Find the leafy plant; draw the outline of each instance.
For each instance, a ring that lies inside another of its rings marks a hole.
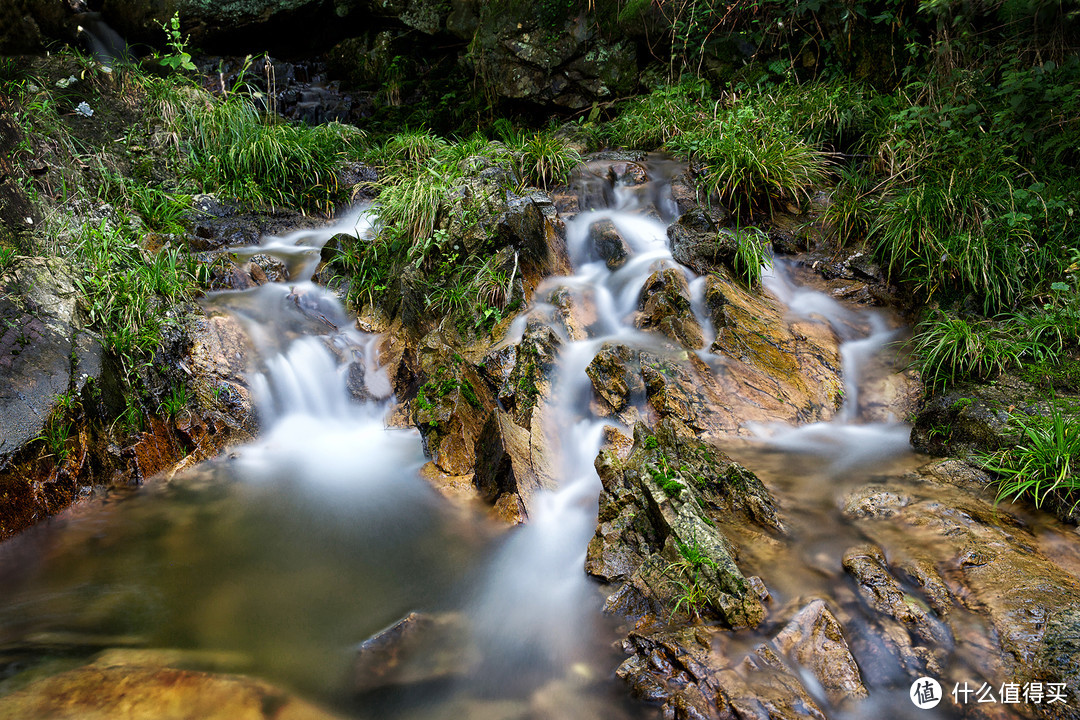
[[[760,285],[763,269],[772,267],[772,257],[767,248],[768,237],[760,228],[750,227],[742,230],[736,234],[737,246],[733,262],[733,268],[736,274],[744,280],[748,286],[753,287]]]
[[[551,184],[558,184],[568,182],[571,173],[582,161],[580,153],[571,147],[561,138],[549,132],[539,131],[527,138],[521,146],[521,174],[526,181],[547,189]]]
[[[696,541],[688,544],[677,540],[675,546],[681,558],[676,562],[670,563],[664,572],[677,591],[674,597],[675,602],[672,609],[672,616],[681,611],[694,618],[699,617],[700,611],[708,605],[709,593],[701,574],[704,568],[716,568],[717,564]]]
[[[191,195],[175,193],[169,193],[147,184],[131,183],[124,183],[125,187],[124,195],[134,211],[140,216],[149,229],[158,232],[170,233],[183,231],[182,218],[191,208]]]
[[[179,13],[175,11],[170,20],[160,26],[167,36],[167,45],[171,48],[172,52],[159,58],[162,64],[174,70],[196,71],[196,67],[192,61],[192,56],[186,50],[187,39],[181,36]]]
[[[1037,508],[1049,500],[1060,502],[1074,511],[1080,502],[1080,498],[1074,495],[1080,484],[1074,476],[1074,468],[1080,457],[1080,423],[1066,414],[1060,403],[1051,403],[1049,416],[1010,414],[1010,424],[1021,432],[1023,440],[1017,445],[982,457],[983,467],[1002,476],[998,481],[997,502],[1007,498],[1014,500],[1029,497]]]
[[[175,418],[179,416],[181,412],[185,412],[188,407],[188,398],[186,386],[181,383],[172,387],[170,391],[162,400],[158,409],[169,418]]]

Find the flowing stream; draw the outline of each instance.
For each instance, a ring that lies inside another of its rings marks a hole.
[[[614,186],[586,171],[578,186],[583,208],[568,224],[568,244],[575,275],[545,281],[526,317],[554,328],[564,339],[547,415],[559,451],[559,488],[538,497],[528,523],[507,533],[479,515],[449,508],[418,473],[425,461],[418,433],[385,426],[394,401],[376,354],[377,338],[358,332],[336,298],[310,281],[323,244],[337,232],[370,233],[368,212],[361,207],[324,229],[299,231],[235,253],[273,255],[288,267],[289,281],[209,297],[208,308],[240,319],[256,352],[251,379],[264,430],[258,440],[165,485],[77,511],[26,532],[0,550],[0,678],[42,663],[64,667],[101,648],[128,645],[210,651],[230,668],[266,677],[357,717],[448,718],[655,718],[657,710],[633,702],[612,674],[621,657],[613,624],[601,616],[601,593],[582,571],[586,545],[594,532],[600,483],[593,466],[608,420],[592,415],[586,366],[607,340],[666,353],[657,335],[635,329],[631,321],[643,283],[660,266],[686,272],[707,344],[713,332],[702,309],[702,280],[672,260],[665,230],[677,212],[665,179],[673,167],[660,159],[647,166],[657,180],[644,186]],[[795,270],[779,259],[764,284],[795,313],[830,325],[844,342],[845,403],[833,421],[794,427],[763,424],[732,444],[731,453],[759,474],[784,508],[792,542],[747,549],[745,572],[763,577],[777,607],[807,596],[828,597],[846,612],[846,631],[861,634],[864,612],[839,563],[844,550],[865,538],[837,509],[837,497],[873,477],[900,475],[919,461],[909,450],[906,425],[893,421],[868,422],[861,410],[863,380],[900,329],[884,312],[852,309],[793,281]],[[458,631],[428,654],[448,654],[451,671],[432,671],[412,685],[359,692],[348,678],[356,645],[414,610],[445,618]],[[862,670],[873,693],[866,703],[836,714],[853,717],[902,717],[908,708],[906,680],[895,666],[866,662]],[[592,253],[588,227],[610,219],[631,249],[631,258],[615,272]],[[549,297],[563,287],[589,312],[585,337],[571,337]],[[746,632],[730,634],[730,648],[750,649],[765,637]],[[975,678],[979,673],[958,650],[952,663]],[[949,717],[944,708],[919,717]]]

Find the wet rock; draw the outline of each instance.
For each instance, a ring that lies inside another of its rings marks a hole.
[[[1020,442],[1020,432],[1009,424],[1009,413],[1019,408],[1030,407],[1037,413],[1040,406],[1045,407],[1045,394],[1030,384],[1012,376],[1005,376],[992,384],[960,384],[945,392],[929,396],[918,412],[913,425],[911,439],[913,446],[920,451],[935,455],[961,455],[978,452],[990,452]]]
[[[704,336],[695,316],[689,297],[689,289],[685,276],[681,271],[669,268],[653,273],[642,288],[639,304],[640,314],[635,324],[641,329],[659,331],[687,349],[695,350],[704,347]]]
[[[990,674],[1020,682],[1038,678],[1045,682],[1065,682],[1071,698],[1080,688],[1080,656],[1066,636],[1076,628],[1072,621],[1080,611],[1080,580],[1044,555],[1035,537],[1007,512],[970,493],[967,480],[943,481],[950,468],[963,468],[962,463],[936,463],[921,469],[918,476],[928,483],[924,498],[917,495],[894,515],[863,521],[862,529],[888,549],[898,530],[901,534],[918,533],[933,543],[934,562],[898,547],[897,553],[911,557],[898,563],[898,568],[914,579],[941,620],[930,615],[921,601],[907,594],[889,572],[881,550],[872,547],[850,551],[845,558],[845,568],[857,575],[861,594],[884,614],[897,619],[906,636],[926,644],[948,645],[950,609],[954,601],[988,618],[995,635],[984,652],[999,652],[998,656],[981,659]],[[950,635],[963,636],[963,624],[953,627]],[[907,663],[909,672],[920,672],[919,664]],[[934,659],[923,654],[918,662]]]
[[[351,690],[359,694],[394,686],[403,686],[467,676],[478,660],[468,641],[465,623],[461,617],[452,613],[432,614],[413,612],[356,646],[353,664]]]
[[[57,258],[21,258],[3,276],[3,291],[0,295],[0,371],[6,379],[0,394],[0,468],[25,445],[41,435],[61,394],[71,391],[77,395],[89,383],[102,384],[103,351],[97,335],[83,328],[76,310],[77,295],[72,271],[64,261]]]
[[[107,718],[118,720],[158,720],[164,717],[177,720],[330,720],[336,716],[265,682],[244,676],[211,673],[157,666],[143,667],[123,663],[114,665],[107,656],[100,662],[35,681],[25,688],[0,698],[0,718],[11,720],[31,717],[64,720]]]
[[[765,376],[754,385],[772,384],[779,399],[795,407],[803,418],[819,417],[823,419],[831,416],[840,403],[843,391],[840,370],[839,342],[832,328],[825,323],[800,320],[787,320],[785,311],[775,302],[756,296],[732,280],[726,271],[709,276],[706,282],[705,299],[717,335],[709,351],[741,361]]]
[[[444,342],[436,332],[423,339],[420,345],[420,376],[423,381],[411,403],[413,422],[420,431],[423,438],[426,452],[440,469],[452,475],[471,474],[476,461],[476,443],[486,420],[495,402],[476,370]]]
[[[528,429],[516,425],[509,414],[496,409],[489,417],[477,441],[475,484],[482,497],[489,503],[512,509],[520,505],[527,519],[536,492],[542,488],[553,489],[549,468],[535,467],[542,456],[533,452],[532,439],[538,428]]]
[[[288,279],[308,264],[308,258],[288,258],[287,262],[265,253],[254,254],[246,248],[255,247],[263,236],[278,235],[297,229],[314,227],[321,223],[318,218],[284,210],[268,213],[243,213],[237,206],[224,202],[212,195],[200,195],[195,198],[193,211],[186,221],[188,231],[184,239],[189,249],[199,253],[198,258],[209,266],[211,272],[210,289],[232,289],[239,290]],[[237,249],[237,252],[224,252],[228,249]]]
[[[670,182],[670,188],[671,194],[680,216],[700,209],[701,202],[699,188],[697,184],[687,171],[673,177]]]
[[[645,701],[662,705],[664,717],[681,718],[714,718],[718,716],[718,708],[712,699],[717,697],[718,689],[715,678],[715,661],[709,654],[710,634],[702,629],[685,628],[681,630],[648,634],[632,632],[623,644],[624,650],[632,655],[618,667],[617,676],[629,685],[634,696]]]
[[[601,452],[596,464],[603,485],[596,533],[587,550],[586,572],[607,582],[622,582],[628,587],[608,599],[609,608],[665,608],[667,612],[713,613],[732,627],[753,627],[761,621],[765,612],[752,588],[736,565],[733,547],[719,529],[724,513],[710,514],[699,489],[719,480],[732,464],[726,457],[696,440],[688,429],[668,420],[662,422],[654,436],[642,425],[636,426],[634,450],[625,461],[609,452]],[[680,587],[695,586],[700,606],[687,607],[676,600]],[[725,488],[723,492],[738,493],[737,488]]]
[[[783,662],[769,646],[762,645],[737,668],[722,673],[719,680],[723,688],[722,698],[737,717],[765,717],[778,720],[793,720],[797,718],[824,720],[825,714],[796,676],[789,671]]]
[[[609,270],[615,270],[624,265],[631,252],[626,242],[622,237],[612,221],[605,219],[593,223],[589,228],[589,239],[594,253],[604,260]]]
[[[554,368],[561,341],[552,329],[540,319],[530,317],[521,341],[517,346],[514,365],[507,380],[499,387],[499,400],[511,413],[515,423],[523,427],[531,427],[534,410],[542,399],[550,396],[550,376]]]
[[[640,164],[635,162],[615,162],[610,165],[608,171],[608,177],[612,184],[624,186],[637,186],[645,184],[651,181],[651,179],[646,168]]]
[[[884,275],[879,265],[873,261],[871,257],[865,253],[861,252],[857,252],[848,257],[844,263],[845,268],[852,277],[866,281],[878,283],[884,283],[885,279]]]
[[[358,161],[350,161],[341,165],[336,172],[336,179],[339,186],[352,188],[351,197],[352,201],[374,199],[375,193],[375,184],[378,179],[377,170],[371,165]]]
[[[597,400],[599,414],[607,416],[619,416],[638,399],[644,399],[645,386],[637,367],[637,354],[626,346],[605,343],[587,367],[586,372],[591,381]]]
[[[184,333],[189,343],[180,364],[189,375],[189,382],[199,403],[205,408],[217,408],[222,424],[234,431],[236,440],[254,436],[258,429],[258,419],[250,389],[247,383],[248,357],[247,339],[237,320],[229,316],[216,315],[208,317],[193,316]]]
[[[843,568],[857,581],[859,593],[867,603],[877,611],[894,619],[908,630],[914,642],[933,649],[946,648],[952,646],[952,638],[948,628],[932,616],[921,601],[905,592],[889,571],[884,556],[878,547],[869,546],[849,549],[843,557]]]
[[[717,228],[710,217],[702,210],[691,210],[680,216],[676,222],[669,226],[667,232],[673,258],[700,275],[705,275],[723,265],[731,266],[738,248],[738,238],[729,231]]]
[[[818,681],[833,704],[838,704],[845,700],[868,697],[868,692],[862,681],[861,674],[844,637],[841,626],[822,600],[815,600],[802,609],[773,639],[774,647],[796,665],[811,672]]]
[[[632,693],[640,699],[661,705],[663,717],[690,720],[740,718],[771,718],[786,720],[805,718],[824,720],[825,715],[791,669],[768,645],[762,645],[740,662],[726,655],[722,635],[715,629],[700,626],[647,633],[632,631],[622,647],[631,656],[617,669],[617,675],[630,685]],[[853,689],[854,697],[859,697],[857,689]]]
[[[497,231],[502,240],[519,251],[524,270],[535,288],[541,278],[552,275],[569,274],[571,266],[567,252],[565,227],[549,195],[536,191],[525,196],[509,199],[505,213],[498,219]]]
[[[579,341],[589,339],[589,325],[596,321],[596,310],[589,292],[578,294],[572,289],[565,287],[560,287],[553,292],[549,298],[550,303],[553,307],[552,318],[556,328],[567,341]]]

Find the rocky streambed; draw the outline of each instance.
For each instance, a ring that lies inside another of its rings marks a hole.
[[[340,233],[368,233],[362,210],[331,226],[213,244],[213,224],[228,226],[228,212],[204,223],[205,251],[228,259],[194,337],[176,362],[207,381],[207,416],[238,435],[260,418],[257,439],[131,495],[85,504],[0,546],[1,717],[276,717],[681,718],[1074,717],[1080,700],[1076,632],[1080,555],[1074,529],[991,501],[985,478],[958,460],[935,461],[911,452],[906,424],[921,389],[898,353],[903,323],[885,306],[881,275],[866,259],[778,258],[759,286],[741,277],[736,253],[744,241],[699,195],[690,173],[663,158],[603,153],[590,159],[566,193],[501,193],[492,173],[465,180],[466,191],[489,198],[486,214],[508,272],[507,306],[520,305],[485,338],[464,341],[456,327],[416,312],[406,276],[394,312],[367,312],[357,327],[322,283],[321,250]],[[923,676],[939,681],[941,702],[930,711],[917,708],[908,693]],[[62,303],[54,303],[55,331],[65,356],[81,344]],[[772,246],[789,249],[798,240],[777,230]]]

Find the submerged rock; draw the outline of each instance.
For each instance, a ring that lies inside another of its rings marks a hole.
[[[358,694],[395,686],[411,685],[457,677],[465,677],[478,662],[475,652],[470,652],[465,623],[459,615],[445,613],[436,615],[412,612],[392,625],[359,644],[356,648],[352,671],[351,691]]]
[[[992,682],[1065,682],[1070,699],[1080,693],[1080,646],[1074,641],[1080,615],[1080,579],[1044,554],[1036,537],[1009,513],[974,495],[967,467],[955,460],[925,466],[911,480],[926,484],[894,487],[875,485],[853,491],[842,504],[876,544],[848,551],[843,567],[856,579],[861,597],[879,616],[880,636],[912,677],[929,669],[931,673],[955,641],[970,641],[970,629],[954,610],[956,604],[986,617],[994,630],[991,641],[976,640],[982,649],[978,661]],[[894,498],[880,505],[888,510],[866,513],[865,497]],[[898,530],[901,536],[918,535],[921,546],[897,547]],[[1074,717],[1071,710],[1052,717]],[[902,559],[895,563],[885,559],[894,555]]]
[[[212,673],[154,665],[147,666],[133,665],[127,661],[117,664],[105,655],[100,662],[32,682],[29,686],[0,698],[0,720],[20,720],[33,717],[42,720],[278,720],[333,720],[336,716],[263,681],[243,676]]]

